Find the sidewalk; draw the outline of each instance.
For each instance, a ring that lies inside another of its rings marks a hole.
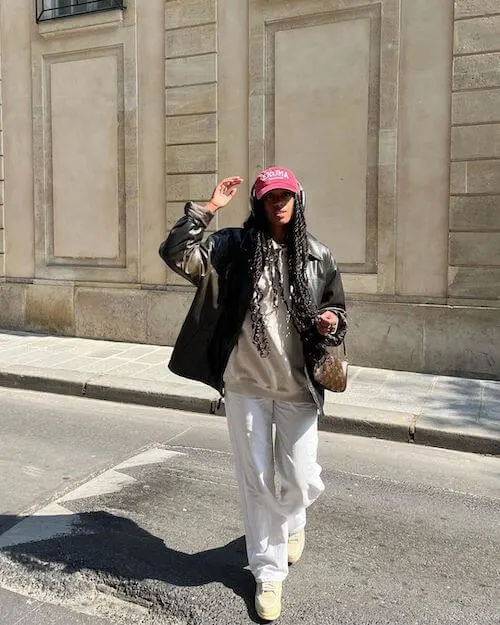
[[[348,390],[342,394],[326,393],[325,416],[320,425],[323,430],[425,444],[459,450],[500,455],[500,381],[467,379],[351,366]],[[170,372],[167,367],[172,348],[159,346],[41,335],[0,330],[0,386],[12,387],[215,414],[223,414],[223,406],[219,409],[217,392],[202,384],[182,379]]]

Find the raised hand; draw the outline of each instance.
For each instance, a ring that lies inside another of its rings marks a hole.
[[[229,203],[236,194],[238,186],[242,183],[243,179],[240,177],[228,177],[219,182],[216,187],[209,202],[204,206],[213,212],[215,212]]]

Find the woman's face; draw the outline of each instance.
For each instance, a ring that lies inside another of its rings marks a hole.
[[[271,228],[282,227],[288,225],[292,219],[294,210],[295,196],[292,192],[282,189],[276,189],[268,192],[263,198],[263,204],[266,217],[268,223]]]

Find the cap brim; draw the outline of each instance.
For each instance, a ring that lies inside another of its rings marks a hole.
[[[294,183],[281,180],[271,181],[268,183],[257,192],[256,193],[257,200],[261,199],[270,191],[280,189],[286,190],[296,194],[298,193],[298,189],[296,185],[292,184]]]

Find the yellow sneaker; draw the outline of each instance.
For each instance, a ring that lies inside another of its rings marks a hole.
[[[255,607],[258,615],[262,620],[272,621],[278,618],[281,613],[282,582],[258,582],[255,598]]]
[[[304,529],[303,529],[289,536],[288,541],[288,563],[293,564],[297,562],[300,558],[304,549],[305,543],[305,533]]]

